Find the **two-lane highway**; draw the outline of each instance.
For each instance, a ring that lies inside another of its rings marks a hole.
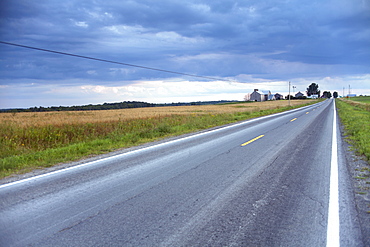
[[[336,230],[328,232],[328,226],[334,222],[328,222],[329,208],[329,199],[333,192],[330,181],[333,148],[337,149],[333,136],[333,128],[336,129],[334,101],[328,100],[317,104],[232,125],[207,131],[113,156],[74,167],[0,186],[0,246],[225,246],[326,246],[328,241],[337,239],[344,245],[361,246],[361,236],[356,221],[350,193],[339,193],[339,201],[346,202],[345,210],[338,204],[341,213],[333,212],[339,217]],[[339,177],[346,177],[346,168],[341,168],[340,149],[338,153]],[[339,185],[346,189],[348,181],[344,181]]]

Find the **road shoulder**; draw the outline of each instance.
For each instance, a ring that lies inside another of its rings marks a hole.
[[[344,133],[344,127],[341,123],[339,118],[338,120],[340,133],[339,134],[341,138],[340,139],[339,147],[342,151],[343,165],[349,181],[349,187],[345,188],[347,195],[353,198],[354,202],[352,206],[355,210],[355,220],[359,223],[352,226],[353,228],[357,225],[360,229],[363,246],[370,246],[370,176],[369,178],[370,173],[368,169],[369,165],[362,157],[358,156],[352,146],[346,141],[346,137]],[[344,205],[350,207],[352,205]]]

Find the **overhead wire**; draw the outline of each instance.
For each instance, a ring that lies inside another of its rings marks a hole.
[[[63,52],[47,49],[30,46],[13,43],[10,42],[0,41],[1,44],[9,45],[19,47],[35,50],[40,51],[52,53],[62,55],[69,56],[86,59],[103,62],[122,65],[144,69],[169,73],[181,75],[206,79],[213,80],[223,81],[236,82],[230,80],[213,77],[205,76],[198,75],[185,73],[168,70],[138,65],[120,62],[109,60],[97,58],[70,53]]]

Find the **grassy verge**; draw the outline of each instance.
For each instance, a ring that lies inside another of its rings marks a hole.
[[[345,128],[345,133],[348,137],[347,140],[353,145],[356,150],[360,155],[364,155],[370,164],[370,104],[355,102],[351,100],[343,100],[341,99],[336,101],[339,116]]]
[[[141,144],[171,136],[179,135],[226,124],[248,119],[280,112],[299,107],[304,105],[290,107],[283,107],[266,110],[249,111],[233,113],[213,114],[206,114],[198,115],[194,113],[187,115],[170,115],[163,117],[153,117],[125,120],[120,120],[92,123],[81,123],[59,124],[22,127],[11,122],[4,122],[0,124],[0,179],[13,174],[28,172],[37,168],[49,167],[59,163],[67,162],[79,159]]]

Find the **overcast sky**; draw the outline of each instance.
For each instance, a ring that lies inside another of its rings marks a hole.
[[[224,0],[201,1],[189,0],[36,0],[0,0],[0,40],[18,44],[136,65],[216,78],[221,80],[203,79],[66,56],[0,44],[0,108],[94,104],[108,102],[118,102],[131,100],[153,102],[174,102],[220,100],[243,100],[244,95],[256,88],[286,95],[288,91],[288,81],[292,82],[295,91],[305,92],[308,85],[315,81],[321,91],[337,91],[340,95],[347,94],[350,84],[352,93],[370,95],[370,0],[251,0],[238,1]]]

